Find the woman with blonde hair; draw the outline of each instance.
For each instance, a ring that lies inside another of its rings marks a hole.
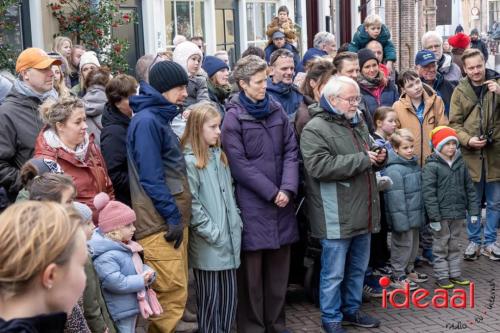
[[[214,102],[202,102],[194,105],[189,117],[181,142],[187,167],[189,185],[192,195],[192,215],[189,225],[190,230],[189,239],[189,263],[194,272],[198,311],[198,326],[203,333],[230,332],[236,313],[237,298],[236,277],[236,270],[240,264],[241,229],[242,222],[237,209],[227,157],[221,149],[220,138],[221,116]]]
[[[71,92],[67,85],[66,78],[65,79],[66,76],[63,69],[63,65],[59,66],[60,65],[52,65],[52,71],[54,75],[53,78],[53,84],[54,88],[57,92],[59,97],[67,97],[71,96]],[[62,60],[63,58],[62,57],[58,57],[58,59]]]
[[[2,263],[0,267],[0,332],[63,332],[67,312],[69,314],[84,290],[86,278],[84,268],[87,258],[85,235],[79,224],[81,219],[76,211],[54,202],[44,202],[28,201],[11,205],[0,216],[0,259]]]

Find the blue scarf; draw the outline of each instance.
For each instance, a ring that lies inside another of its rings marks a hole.
[[[269,116],[271,112],[269,102],[269,97],[267,92],[264,99],[255,103],[246,96],[244,92],[239,93],[239,99],[240,103],[248,113],[257,119],[263,119]]]
[[[348,120],[351,124],[352,125],[357,125],[360,121],[361,120],[358,114],[356,112],[356,115],[351,119],[349,119],[345,118],[344,114],[336,110],[324,96],[321,96],[319,105],[326,111],[333,114],[344,118]]]
[[[267,84],[267,92],[277,99],[283,107],[288,116],[292,115],[296,113],[300,104],[303,100],[303,96],[294,90],[292,84],[286,84],[282,82],[276,83],[278,84],[273,83],[271,78],[269,78]]]

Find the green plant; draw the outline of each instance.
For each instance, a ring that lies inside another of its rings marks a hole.
[[[14,46],[7,38],[7,33],[14,31],[17,25],[9,19],[12,18],[6,12],[14,6],[20,6],[20,0],[4,0],[0,2],[0,70],[6,69],[15,74],[15,63],[18,55],[22,50],[18,47]]]
[[[122,25],[133,24],[137,21],[134,15],[120,12],[120,5],[126,0],[61,0],[48,3],[48,6],[51,10],[59,25],[59,34],[68,36],[74,41],[79,44],[83,44],[87,48],[93,50],[97,53],[102,64],[108,66],[115,73],[125,72],[129,69],[126,57],[130,45],[127,40],[116,38],[112,36],[112,29]]]

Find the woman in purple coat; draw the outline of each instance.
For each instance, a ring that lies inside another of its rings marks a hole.
[[[238,61],[233,73],[236,82],[240,90],[226,105],[226,114],[222,131],[222,144],[227,155],[232,175],[236,184],[236,194],[243,221],[241,264],[238,274],[239,301],[238,308],[238,332],[265,333],[278,333],[286,331],[284,310],[289,271],[290,255],[290,245],[298,240],[298,229],[294,213],[293,198],[297,192],[299,178],[298,173],[298,149],[293,129],[281,105],[266,93],[267,66],[265,61],[256,56],[247,56]]]

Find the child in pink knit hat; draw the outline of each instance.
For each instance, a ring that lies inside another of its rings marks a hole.
[[[116,201],[111,201],[108,195],[100,192],[94,199],[94,204],[98,212],[98,226],[89,242],[89,246],[92,251],[92,259],[102,287],[103,293],[108,309],[119,333],[134,333],[139,312],[145,319],[154,314],[160,314],[162,310],[157,301],[153,291],[149,287],[155,278],[155,272],[148,266],[143,264],[138,253],[144,249],[132,240],[135,230],[134,223],[136,219],[135,212],[123,203]]]

